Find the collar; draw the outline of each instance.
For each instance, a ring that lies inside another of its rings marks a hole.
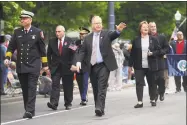
[[[180,42],[177,40],[177,43],[182,43],[184,42],[184,39]]]
[[[146,39],[144,38],[149,38],[149,35],[144,35],[146,36],[141,35],[141,38]]]
[[[27,30],[27,32],[30,31],[31,27],[31,24],[30,27],[27,29],[24,28],[24,31]]]
[[[157,32],[152,35],[153,36],[158,36],[158,33]]]
[[[99,32],[93,32],[93,34],[94,36],[99,35],[100,35],[101,31]]]
[[[61,39],[62,42],[64,42],[65,36],[65,34]],[[60,42],[60,39],[58,39],[58,42]]]

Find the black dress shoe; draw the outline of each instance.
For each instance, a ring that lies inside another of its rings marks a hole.
[[[161,94],[160,97],[160,101],[164,101],[164,94]]]
[[[86,101],[81,101],[80,105],[84,106],[88,104],[87,103]]]
[[[65,109],[67,110],[71,110],[71,107],[73,106],[69,105],[68,106],[67,105]]]
[[[105,113],[106,112],[102,111],[102,115],[105,115]]]
[[[100,116],[102,116],[104,112],[100,111],[102,110],[97,109],[95,110],[96,116],[102,117]]]
[[[141,104],[137,104],[133,107],[136,108],[142,108],[143,107],[143,103]]]
[[[152,107],[153,106],[156,106],[156,102],[151,102]]]
[[[176,92],[174,93],[180,93],[181,91],[181,89],[176,89]]]
[[[1,95],[7,95],[7,93],[3,92],[1,92]]]
[[[48,107],[54,110],[57,110],[57,106],[54,105],[49,102],[47,104]]]
[[[32,119],[33,115],[31,112],[25,112],[23,116],[23,118],[27,118]]]

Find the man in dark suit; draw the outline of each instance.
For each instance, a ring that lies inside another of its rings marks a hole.
[[[82,61],[85,57],[87,61],[88,59],[88,71],[90,74],[90,78],[92,85],[94,97],[95,105],[95,110],[96,116],[100,116],[104,115],[105,102],[106,94],[108,83],[108,79],[110,71],[117,69],[117,65],[114,54],[111,47],[111,44],[113,40],[120,36],[120,32],[126,27],[126,24],[122,23],[121,23],[117,26],[116,27],[116,31],[111,32],[102,30],[103,26],[102,25],[102,19],[98,16],[94,16],[92,19],[92,27],[93,33],[89,34],[84,39],[83,45],[80,51],[78,60],[76,64],[78,73],[82,65],[81,64]]]
[[[76,72],[76,80],[78,84],[80,94],[81,98],[81,103],[79,104],[83,106],[86,105],[87,105],[87,100],[88,102],[87,97],[88,83],[89,73],[87,72],[88,64],[87,66],[88,61],[84,59],[82,63],[82,68],[80,72]],[[72,71],[76,71],[76,59],[79,53],[83,43],[83,38],[89,33],[90,33],[89,29],[85,27],[81,27],[79,28],[80,30],[79,34],[80,38],[81,39],[76,40],[75,43],[77,47],[78,47],[74,56],[74,64],[71,69]]]
[[[161,34],[158,34],[157,31],[156,23],[154,22],[150,22],[149,25],[149,32],[151,35],[156,37],[159,43],[157,44],[159,44],[161,48],[160,49],[160,56],[156,59],[158,59],[158,71],[156,71],[154,75],[158,76],[157,77],[156,84],[157,82],[158,88],[158,92],[156,96],[156,100],[155,98],[156,102],[158,98],[158,95],[160,95],[160,101],[163,101],[164,100],[165,86],[164,70],[165,70],[167,65],[166,65],[164,57],[169,51],[169,45],[168,41],[167,41],[165,36]]]
[[[8,47],[8,49],[6,53],[6,60],[4,61],[7,66],[9,65],[9,61],[11,58],[15,50],[17,49],[17,53],[16,70],[18,74],[19,80],[22,88],[23,96],[25,111],[23,118],[32,118],[35,114],[35,105],[36,95],[37,83],[41,68],[41,59],[42,61],[42,66],[44,71],[48,70],[46,52],[44,41],[44,39],[43,32],[39,29],[31,25],[32,21],[32,17],[35,15],[31,12],[27,11],[22,11],[20,16],[21,22],[22,27],[15,30],[12,38]]]
[[[58,106],[60,94],[60,82],[61,78],[62,78],[64,93],[64,105],[66,109],[66,110],[70,110],[72,105],[73,95],[73,73],[70,69],[72,64],[74,52],[76,52],[70,47],[74,45],[73,44],[72,40],[68,37],[65,36],[65,28],[62,26],[60,25],[56,27],[56,38],[52,38],[49,42],[47,52],[48,63],[51,74],[52,80],[52,89],[50,98],[50,102],[47,103],[48,107],[54,109],[52,110],[56,110]]]

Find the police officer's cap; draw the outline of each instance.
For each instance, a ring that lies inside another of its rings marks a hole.
[[[22,11],[21,12],[20,18],[24,17],[28,17],[32,18],[34,15],[34,13],[27,11],[24,10]]]
[[[80,33],[90,33],[90,30],[88,28],[84,27],[79,27]]]

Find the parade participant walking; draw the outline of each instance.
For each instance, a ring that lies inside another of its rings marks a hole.
[[[21,86],[23,94],[24,105],[25,111],[23,118],[32,118],[35,114],[35,109],[36,93],[38,77],[39,77],[41,68],[41,61],[42,63],[43,70],[47,70],[48,69],[47,62],[46,51],[45,47],[44,40],[43,32],[39,29],[31,25],[34,14],[32,12],[26,11],[22,11],[20,17],[22,27],[15,30],[12,38],[8,47],[8,49],[6,53],[6,58],[4,62],[8,67],[9,63],[10,58],[11,60],[12,55],[17,48],[17,54],[16,69]]]

